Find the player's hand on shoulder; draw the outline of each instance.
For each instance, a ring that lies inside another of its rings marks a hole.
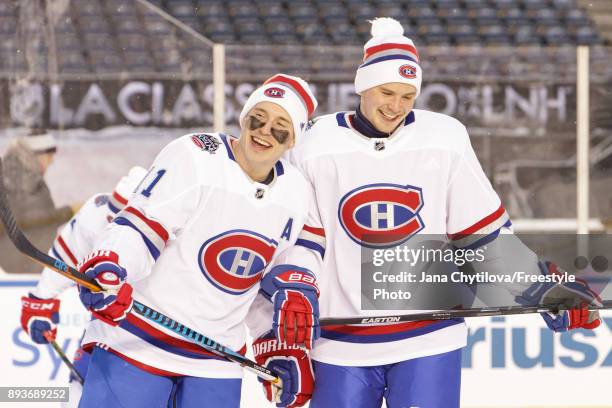
[[[272,268],[264,277],[261,282],[261,293],[274,304],[273,329],[275,335],[281,344],[302,346],[308,349],[312,349],[314,342],[320,335],[318,298],[319,292],[314,274],[307,269],[291,265],[279,265]]]
[[[253,345],[254,355],[257,363],[273,371],[281,378],[282,384],[280,388],[267,381],[261,380],[267,400],[275,402],[277,407],[301,407],[310,400],[314,387],[314,377],[311,361],[304,348],[296,346],[289,346],[281,344],[271,333],[254,341]]]
[[[126,280],[127,275],[126,270],[119,265],[118,260],[118,255],[111,251],[100,251],[95,251],[83,260],[79,266],[79,271],[94,279],[104,290],[100,292],[94,292],[84,286],[79,286],[80,297],[81,301],[86,308],[92,312],[93,316],[111,325],[116,326],[125,318],[133,306],[132,287]]]
[[[21,297],[22,306],[21,317],[21,325],[23,329],[36,344],[46,344],[55,339],[57,332],[57,324],[59,320],[60,299],[41,299],[31,294]]]
[[[592,291],[586,282],[578,279],[574,282],[555,283],[549,282],[537,283],[531,286],[516,300],[520,303],[525,305],[550,304],[560,305],[561,309],[557,313],[547,312],[541,314],[548,327],[555,332],[561,332],[579,328],[594,329],[602,323],[598,310],[589,311],[589,306],[601,306],[601,302],[597,294]],[[543,275],[561,275],[566,272],[552,262],[540,260],[538,264],[540,270]]]

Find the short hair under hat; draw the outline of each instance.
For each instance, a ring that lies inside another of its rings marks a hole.
[[[298,77],[284,74],[276,74],[267,80],[249,96],[240,114],[239,118],[241,125],[245,116],[257,103],[265,101],[277,104],[287,112],[291,118],[294,130],[296,141],[303,130],[308,120],[312,115],[317,107],[318,103],[307,82]]]
[[[364,46],[364,56],[362,64],[357,69],[355,80],[355,90],[358,95],[366,90],[382,84],[396,82],[409,84],[414,86],[419,95],[422,79],[422,71],[420,66],[418,53],[411,39],[404,36],[404,29],[398,21],[387,17],[373,19],[371,31],[372,37]]]

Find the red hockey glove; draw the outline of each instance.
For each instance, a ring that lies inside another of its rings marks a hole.
[[[314,387],[314,378],[311,360],[304,349],[296,346],[289,346],[281,345],[270,333],[266,336],[258,339],[253,343],[254,356],[258,364],[262,365],[278,374],[282,381],[282,388],[278,388],[267,381],[260,380],[263,384],[265,394],[267,399],[272,402],[277,402],[276,407],[301,407],[310,400]]]
[[[79,286],[80,297],[81,301],[88,310],[92,311],[93,316],[111,325],[116,326],[125,318],[133,306],[132,291],[131,285],[125,281],[127,274],[125,269],[118,264],[118,255],[110,251],[96,251],[85,259],[82,265],[79,266],[79,271],[94,279],[104,290],[100,292],[93,292],[87,288]]]
[[[320,335],[318,298],[319,293],[313,273],[306,269],[291,265],[281,265],[273,267],[261,282],[261,291],[263,295],[274,303],[273,329],[277,339],[282,343],[291,346],[296,345],[312,349],[314,342]]]
[[[23,329],[31,338],[36,344],[46,344],[55,339],[57,331],[57,324],[59,321],[59,314],[60,300],[56,299],[40,299],[31,294],[22,297],[21,325]],[[45,338],[45,332],[49,332],[49,336]]]
[[[549,282],[537,283],[528,288],[517,300],[519,303],[531,305],[540,304],[559,304],[562,308],[566,306],[567,310],[561,310],[557,313],[546,312],[541,315],[549,328],[556,332],[568,331],[579,328],[594,329],[602,323],[597,310],[593,311],[588,310],[588,305],[602,305],[598,295],[592,291],[584,281],[577,280],[573,282],[566,282],[562,284]],[[560,274],[564,272],[554,263],[547,261],[540,261],[538,265],[543,275]]]

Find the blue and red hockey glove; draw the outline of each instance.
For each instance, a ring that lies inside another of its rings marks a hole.
[[[516,300],[523,305],[551,304],[559,304],[563,310],[556,313],[546,312],[541,314],[548,327],[555,332],[561,332],[579,328],[594,329],[602,323],[597,310],[592,311],[588,310],[589,305],[601,306],[601,301],[598,295],[590,289],[586,282],[578,279],[574,282],[555,283],[551,282],[539,282],[531,286]],[[565,271],[561,270],[556,264],[548,261],[539,261],[538,265],[543,275],[562,275]]]
[[[40,299],[29,293],[29,296],[23,296],[21,299],[22,304],[21,321],[21,325],[23,329],[36,344],[46,344],[55,339],[57,332],[57,325],[59,321],[59,317],[60,299]],[[44,335],[48,332],[48,337]]]
[[[125,281],[127,275],[126,270],[118,264],[118,255],[111,251],[95,251],[84,260],[79,266],[79,271],[94,279],[104,290],[100,292],[93,292],[89,289],[83,286],[79,286],[80,297],[81,301],[86,308],[92,312],[93,316],[113,326],[118,325],[127,315],[133,306],[132,289],[131,285]]]
[[[303,346],[308,349],[312,349],[314,342],[320,335],[318,298],[319,292],[314,274],[309,270],[292,265],[279,265],[272,268],[269,273],[265,275],[261,282],[261,293],[274,304],[273,329],[275,335],[279,342],[288,346]]]
[[[296,346],[288,346],[280,344],[271,332],[266,336],[255,340],[253,344],[254,356],[257,363],[275,372],[282,379],[282,387],[279,388],[269,382],[261,379],[267,399],[272,402],[276,402],[276,406],[292,408],[302,406],[310,400],[314,387],[314,378],[311,360],[303,348]]]

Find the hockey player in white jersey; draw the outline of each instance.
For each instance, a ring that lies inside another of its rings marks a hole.
[[[308,125],[305,140],[290,153],[293,161],[314,186],[317,205],[328,243],[322,270],[318,270],[312,252],[295,246],[285,261],[315,271],[321,293],[319,304],[321,317],[367,316],[378,312],[362,310],[360,284],[361,252],[363,248],[390,248],[419,234],[447,234],[455,246],[461,247],[475,237],[491,240],[510,225],[508,215],[477,161],[465,127],[450,116],[412,108],[420,91],[423,74],[417,51],[412,41],[404,36],[402,26],[393,19],[384,18],[373,21],[371,38],[364,46],[364,61],[357,70],[355,81],[356,93],[360,95],[360,104],[354,112],[340,112],[315,119]],[[446,408],[459,407],[461,358],[461,348],[466,345],[467,331],[462,319],[354,326],[324,326],[312,354],[315,377],[315,388],[310,408],[379,408],[384,397],[388,407],[409,407]],[[583,309],[548,317],[547,323],[556,331],[578,327],[594,328],[599,323],[598,316]],[[535,272],[551,273],[549,267],[532,254],[524,259]]]
[[[103,230],[119,211],[123,209],[127,202],[130,195],[146,174],[146,170],[141,167],[134,167],[119,182],[112,193],[105,193],[97,194],[88,199],[80,209],[62,229],[55,239],[49,251],[49,255],[75,268],[79,260],[86,256],[92,250],[96,236]],[[75,282],[66,278],[49,268],[44,268],[37,286],[26,296],[22,297],[21,326],[36,344],[46,344],[55,339],[59,320],[60,301],[58,297],[66,290],[76,286]],[[89,355],[80,348],[75,354],[74,365],[82,378],[86,377]],[[78,403],[82,388],[80,384],[71,375],[70,382],[70,404]]]
[[[297,77],[277,74],[252,93],[240,114],[241,138],[218,133],[185,135],[170,143],[158,155],[143,182],[126,207],[102,235],[91,255],[81,262],[80,270],[96,280],[106,290],[97,294],[81,287],[81,300],[97,317],[87,328],[83,344],[94,348],[81,401],[81,407],[118,406],[141,407],[164,406],[172,394],[180,407],[239,407],[242,371],[239,365],[226,361],[169,331],[130,313],[132,299],[137,299],[195,330],[235,350],[245,351],[245,317],[259,289],[262,276],[274,287],[272,298],[281,300],[274,316],[277,333],[292,337],[279,339],[292,347],[310,347],[318,333],[317,292],[313,274],[306,270],[295,271],[286,280],[282,270],[269,268],[277,256],[295,243],[307,218],[311,197],[310,186],[298,170],[279,157],[300,140],[303,127],[318,104],[306,82]],[[289,404],[301,390],[299,373],[310,366],[304,352],[298,360],[279,349],[274,361],[286,360],[290,370],[274,368],[285,384],[280,398]],[[271,313],[266,320],[270,328],[273,324]]]

